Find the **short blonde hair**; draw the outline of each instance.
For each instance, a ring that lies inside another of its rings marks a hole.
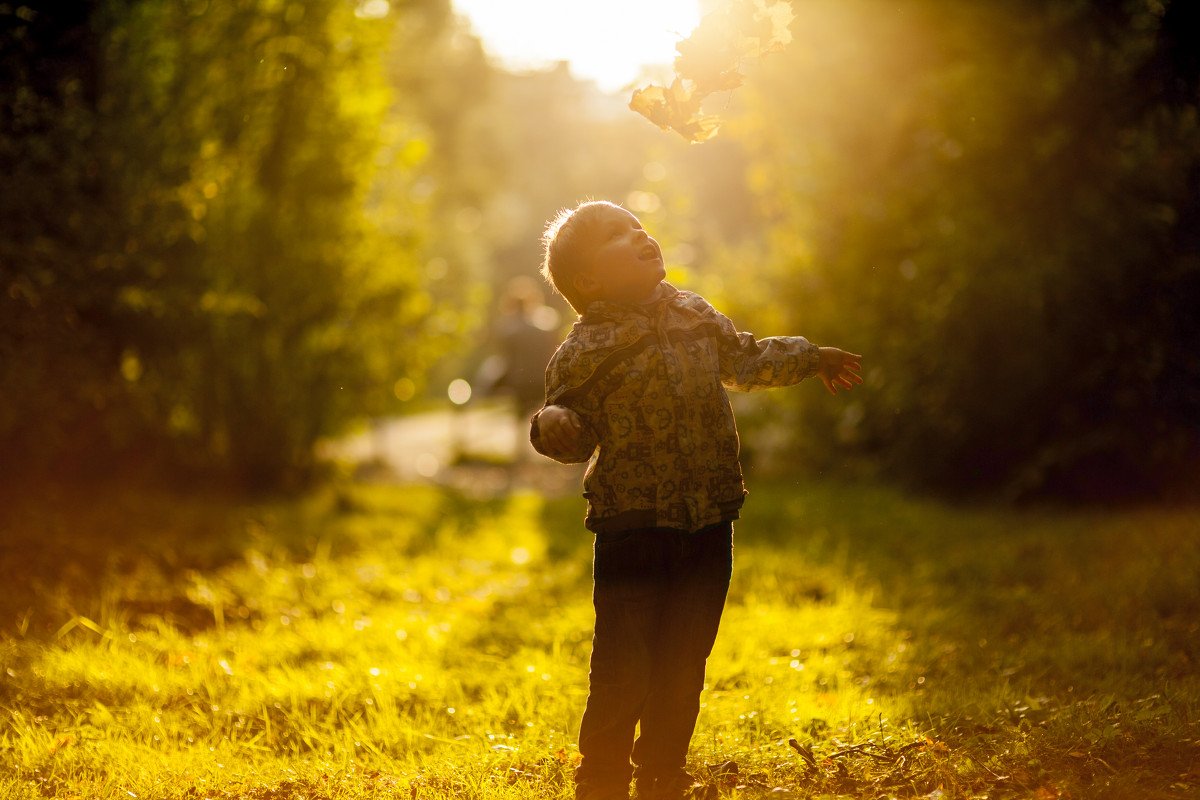
[[[562,209],[547,225],[541,239],[544,251],[541,273],[557,292],[567,300],[577,313],[583,314],[585,304],[574,285],[574,279],[588,265],[587,234],[592,231],[597,217],[602,210],[621,207],[608,201],[587,201],[571,209]]]

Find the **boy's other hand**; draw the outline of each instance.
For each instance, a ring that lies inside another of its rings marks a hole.
[[[860,384],[864,381],[858,373],[861,369],[860,360],[862,356],[831,347],[819,347],[819,361],[817,374],[830,392],[836,395],[838,388],[849,389],[855,384]]]
[[[550,405],[543,409],[538,416],[539,431],[543,441],[557,452],[568,452],[573,450],[578,446],[582,429],[582,421],[576,413],[568,408],[556,405]]]

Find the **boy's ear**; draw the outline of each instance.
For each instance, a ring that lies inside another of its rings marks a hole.
[[[588,272],[582,272],[573,277],[572,282],[575,289],[582,294],[586,296],[590,296],[599,289],[601,285],[599,280],[594,276]]]

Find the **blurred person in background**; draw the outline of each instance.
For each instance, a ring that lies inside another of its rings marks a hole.
[[[555,309],[545,304],[545,294],[534,279],[520,275],[509,281],[501,297],[501,313],[494,325],[491,345],[495,352],[481,365],[476,381],[487,395],[506,395],[512,398],[516,424],[521,432],[517,438],[516,456],[518,461],[531,452],[523,434],[529,419],[542,405],[545,389],[545,370],[560,341],[557,332],[561,317]]]

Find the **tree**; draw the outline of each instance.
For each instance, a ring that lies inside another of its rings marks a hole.
[[[802,5],[791,49],[760,68],[769,77],[739,90],[753,96],[748,111],[728,127],[752,152],[752,179],[769,232],[753,305],[785,296],[787,326],[866,354],[871,386],[842,407],[811,403],[799,392],[808,457],[829,466],[841,440],[875,454],[891,472],[927,486],[958,490],[1001,489],[1012,497],[1045,490],[1101,496],[1156,493],[1169,484],[1194,485],[1200,388],[1195,313],[1200,290],[1194,237],[1200,152],[1197,83],[1195,11],[1178,2],[1163,8],[1116,3],[960,4],[933,2],[893,6],[860,0]]]
[[[256,486],[285,484],[306,474],[315,440],[384,402],[397,376],[422,369],[430,358],[424,321],[435,312],[419,281],[420,229],[389,224],[407,214],[407,196],[373,182],[377,168],[412,169],[405,161],[385,158],[405,150],[405,129],[382,125],[389,101],[380,60],[390,29],[406,19],[372,18],[370,3],[358,7],[336,0],[284,5],[267,2],[198,5],[182,0],[116,1],[35,9],[23,6],[0,17],[6,80],[0,100],[4,123],[0,152],[6,177],[1,238],[5,313],[0,314],[1,393],[0,435],[14,464],[38,455],[44,463],[87,460],[101,453],[214,469]]]

